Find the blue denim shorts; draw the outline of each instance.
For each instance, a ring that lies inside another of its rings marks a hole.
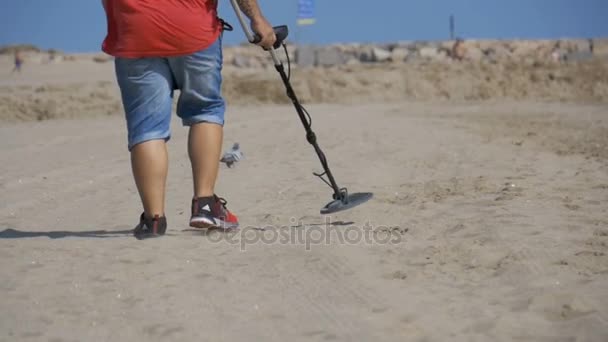
[[[130,150],[136,145],[145,141],[161,139],[168,141],[171,137],[170,121],[171,122],[174,91],[180,90],[177,106],[177,113],[185,127],[202,122],[224,125],[225,102],[221,93],[222,77],[221,73],[223,61],[221,35],[212,45],[205,49],[189,55],[173,57],[115,58],[115,70],[126,118],[128,137],[128,149]]]

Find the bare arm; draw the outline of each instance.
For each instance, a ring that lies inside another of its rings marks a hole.
[[[250,20],[254,21],[260,19],[262,16],[262,14],[259,6],[257,0],[237,0],[237,2],[242,11]]]

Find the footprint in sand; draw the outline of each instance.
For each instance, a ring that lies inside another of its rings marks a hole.
[[[399,270],[392,273],[385,275],[383,278],[391,280],[403,280],[407,279],[408,276],[407,275],[404,271]]]
[[[574,319],[592,314],[596,312],[594,308],[588,305],[574,295],[569,293],[547,293],[531,298],[529,308],[529,310],[540,314],[546,319],[553,322],[573,320]]]
[[[523,189],[520,187],[516,186],[516,184],[512,183],[505,183],[503,187],[499,192],[497,198],[496,196],[495,201],[500,201],[511,200],[515,198],[523,195]]]

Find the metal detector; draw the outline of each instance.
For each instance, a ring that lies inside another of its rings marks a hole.
[[[289,56],[284,42],[288,35],[289,31],[286,25],[274,27],[275,34],[277,39],[272,49],[268,50],[273,60],[276,69],[279,73],[287,91],[287,95],[291,100],[306,131],[306,140],[313,146],[324,169],[324,173],[313,173],[334,190],[333,200],[323,207],[320,211],[321,214],[329,214],[349,209],[368,201],[374,196],[370,192],[349,194],[346,188],[340,188],[337,184],[328,165],[325,155],[318,144],[316,136],[311,127],[311,118],[309,114],[306,110],[300,103],[290,83],[290,72],[286,74],[284,66],[280,59],[277,56],[275,50],[283,46],[287,55],[288,63],[288,68],[290,68]],[[261,41],[261,37],[253,34],[249,29],[242,12],[238,4],[237,0],[231,0],[231,4],[234,9],[241,26],[249,42],[253,44],[257,44]],[[323,178],[327,175],[327,179]]]

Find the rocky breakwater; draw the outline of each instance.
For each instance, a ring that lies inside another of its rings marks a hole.
[[[467,101],[508,99],[515,100],[594,102],[608,102],[608,39],[562,40],[467,40],[432,42],[401,42],[390,44],[341,44],[326,46],[288,46],[294,76],[292,82],[300,98],[306,102],[378,102],[411,100],[434,101],[440,100]],[[288,103],[283,87],[272,72],[272,63],[268,55],[255,46],[226,47],[225,54],[226,75],[225,95],[245,103]],[[283,52],[277,54],[285,59]]]
[[[294,64],[303,67],[324,67],[328,66],[383,63],[434,62],[446,62],[454,60],[501,62],[520,62],[529,63],[549,61],[562,62],[575,62],[586,61],[598,58],[608,59],[608,38],[606,39],[574,39],[552,40],[469,40],[418,42],[400,42],[388,44],[338,44],[326,46],[288,46],[289,56]],[[225,64],[239,68],[263,68],[268,67],[268,57],[254,46],[246,45],[225,47]]]

